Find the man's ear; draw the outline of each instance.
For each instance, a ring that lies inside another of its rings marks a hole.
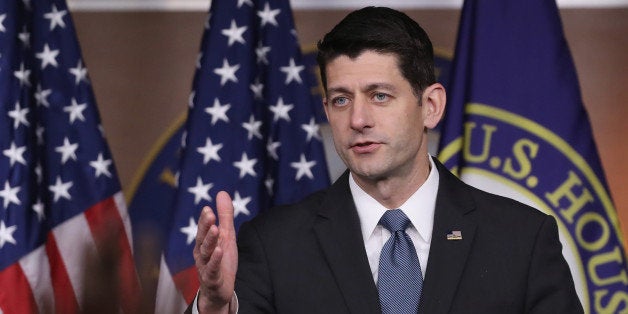
[[[443,116],[446,104],[446,95],[445,88],[439,83],[435,83],[423,90],[422,98],[424,126],[430,129],[434,129]]]

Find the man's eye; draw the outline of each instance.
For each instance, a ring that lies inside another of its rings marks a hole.
[[[383,102],[387,100],[389,96],[387,94],[383,93],[376,93],[374,96],[374,101],[379,102]]]
[[[345,97],[337,97],[332,100],[332,103],[337,106],[343,106],[347,104],[348,104],[348,99]]]

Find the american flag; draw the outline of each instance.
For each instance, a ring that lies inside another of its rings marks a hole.
[[[0,3],[0,313],[73,313],[104,305],[127,312],[137,312],[139,285],[132,257],[129,221],[119,182],[103,132],[86,67],[81,55],[72,20],[64,0],[9,0]]]
[[[224,190],[230,193],[233,199],[236,227],[273,205],[293,202],[312,192],[327,187],[329,181],[322,139],[315,113],[321,104],[319,96],[313,96],[312,91],[317,85],[312,72],[304,66],[288,1],[256,0],[213,1],[209,13],[189,102],[188,120],[182,142],[181,166],[178,173],[178,190],[172,216],[172,225],[162,257],[157,295],[156,311],[173,312],[183,309],[194,297],[198,288],[198,280],[192,254],[200,209],[206,204],[215,209],[214,196],[219,191]]]

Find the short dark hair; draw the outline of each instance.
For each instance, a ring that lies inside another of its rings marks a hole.
[[[418,23],[403,13],[389,8],[381,7],[366,7],[349,14],[317,43],[318,48],[317,61],[319,66],[323,87],[327,92],[326,65],[338,56],[345,55],[351,58],[356,58],[364,51],[371,50],[381,53],[391,53],[397,56],[399,70],[412,87],[417,95],[421,94],[422,90],[435,82],[433,49],[432,44],[427,34]]]

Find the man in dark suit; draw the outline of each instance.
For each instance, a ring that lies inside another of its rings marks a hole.
[[[332,130],[335,148],[349,169],[330,188],[312,195],[296,204],[271,209],[241,227],[236,246],[231,199],[224,191],[217,195],[218,224],[210,208],[203,208],[199,222],[194,254],[201,284],[197,298],[189,309],[209,313],[444,313],[583,313],[567,264],[562,255],[556,224],[553,218],[518,202],[483,192],[464,184],[427,153],[427,129],[435,127],[442,117],[445,105],[445,90],[434,78],[432,46],[427,35],[419,25],[404,14],[391,9],[370,7],[351,13],[320,41],[318,60],[326,94],[324,106]],[[393,221],[401,221],[402,228],[391,227]]]

